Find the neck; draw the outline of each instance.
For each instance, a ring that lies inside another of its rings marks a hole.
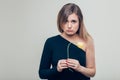
[[[71,35],[67,35],[64,33],[62,33],[61,36],[62,36],[68,40],[72,42],[76,41],[78,38],[79,37],[78,34]]]

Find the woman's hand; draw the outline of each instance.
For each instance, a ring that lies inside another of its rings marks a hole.
[[[66,59],[62,59],[58,61],[57,68],[58,72],[60,72],[64,69],[68,68]]]
[[[77,71],[79,70],[81,66],[78,60],[72,59],[67,59],[67,65],[68,67],[73,69]]]

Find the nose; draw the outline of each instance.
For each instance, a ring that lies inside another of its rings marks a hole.
[[[71,28],[72,26],[72,24],[70,23],[68,23],[68,28]]]

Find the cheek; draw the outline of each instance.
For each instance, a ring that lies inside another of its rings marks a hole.
[[[77,25],[74,29],[74,30],[77,34],[79,31],[78,32],[79,28],[79,25]]]
[[[63,30],[67,28],[67,24],[66,26],[65,24],[61,27]]]
[[[66,26],[64,25],[60,28],[64,31],[66,28]]]
[[[75,29],[78,30],[79,29],[79,25],[77,25],[79,24],[75,25]]]

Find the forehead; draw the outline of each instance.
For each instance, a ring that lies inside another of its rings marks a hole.
[[[68,16],[68,20],[78,20],[78,15],[77,15],[74,13]]]

